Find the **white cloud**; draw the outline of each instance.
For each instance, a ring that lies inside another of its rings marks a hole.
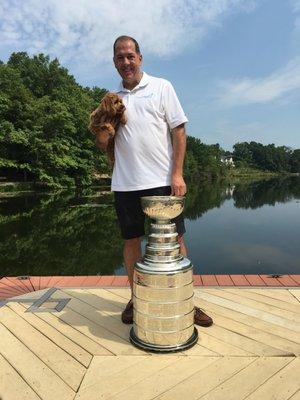
[[[254,79],[246,78],[223,81],[218,84],[218,99],[224,106],[238,106],[240,105],[266,103],[281,98],[296,91],[300,91],[300,57],[297,57],[291,61],[283,68],[278,70],[266,77]]]
[[[217,99],[222,106],[236,106],[252,104],[261,104],[271,102],[275,100],[287,100],[291,95],[300,93],[300,60],[299,49],[300,15],[300,0],[290,0],[292,11],[295,15],[294,26],[295,28],[293,33],[297,44],[297,55],[292,59],[282,68],[275,71],[268,76],[254,79],[246,77],[239,79],[234,79],[222,81],[217,84]]]
[[[300,10],[300,0],[291,0],[291,4],[293,8],[294,13],[295,12],[299,12]]]
[[[136,37],[145,52],[161,57],[179,54],[188,46],[197,41],[200,42],[211,28],[219,25],[229,15],[236,12],[250,12],[255,5],[255,1],[243,0],[136,0],[115,0],[111,2],[98,0],[47,0],[43,2],[39,0],[2,0],[0,7],[0,48],[27,51],[31,53],[44,52],[53,56],[57,56],[62,62],[83,67],[91,70],[111,62],[113,41],[118,35],[127,34]]]

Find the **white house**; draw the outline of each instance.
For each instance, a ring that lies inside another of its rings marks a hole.
[[[233,159],[231,155],[227,156],[221,156],[220,161],[221,159],[221,162],[229,166],[234,167],[235,167],[235,165]]]

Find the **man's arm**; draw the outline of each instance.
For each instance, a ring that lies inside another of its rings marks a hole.
[[[186,149],[186,138],[185,127],[183,123],[172,130],[173,146],[173,160],[172,177],[172,181],[171,185],[172,189],[172,195],[180,196],[184,196],[187,190],[185,182],[183,178],[183,167]]]

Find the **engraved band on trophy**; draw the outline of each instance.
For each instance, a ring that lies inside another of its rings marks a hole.
[[[191,347],[198,341],[198,332],[194,325],[193,274],[193,267],[190,261],[181,255],[176,225],[170,221],[182,213],[184,204],[184,198],[173,196],[148,196],[141,199],[142,208],[146,215],[156,221],[151,226],[145,253],[141,262],[137,262],[134,270],[133,289],[134,322],[130,334],[130,340],[136,346],[145,350],[157,352],[172,352],[186,349]]]

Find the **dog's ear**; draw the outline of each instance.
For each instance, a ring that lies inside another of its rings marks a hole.
[[[99,107],[97,107],[90,115],[90,123],[92,124],[96,124],[100,123],[99,112]]]
[[[108,108],[109,108],[108,112],[110,117],[113,118],[116,114],[117,110],[116,109],[115,100],[115,96],[114,94],[110,94],[110,96],[108,98]]]
[[[93,111],[90,115],[90,119],[89,123],[88,128],[94,135],[95,133],[95,128],[98,124],[97,123],[97,109]]]
[[[107,96],[105,96],[102,100],[100,104],[101,110],[101,112],[107,114],[109,109],[109,104],[108,104],[109,102]]]

